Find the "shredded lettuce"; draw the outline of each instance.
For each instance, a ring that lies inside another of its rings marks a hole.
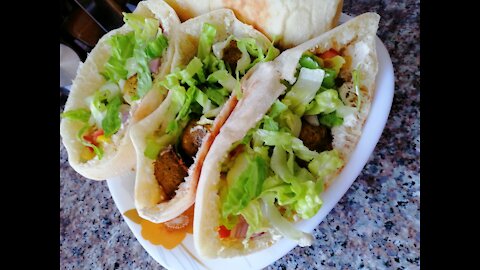
[[[323,184],[322,179],[316,179],[309,171],[304,168],[300,168],[294,161],[295,155],[288,153],[288,159],[287,156],[287,152],[279,146],[275,146],[273,152],[270,165],[272,169],[286,185],[278,184],[266,191],[272,191],[277,193],[282,198],[279,198],[279,204],[290,206],[300,217],[305,219],[313,217],[317,211],[321,208],[322,204],[320,194],[323,190]]]
[[[236,80],[227,70],[219,70],[214,72],[208,76],[207,81],[210,83],[215,83],[217,82],[230,92],[234,91],[233,92],[239,100],[242,96],[242,92],[241,91],[239,78],[238,75]]]
[[[120,96],[119,95],[115,97],[107,104],[106,109],[106,113],[105,117],[102,121],[102,127],[104,131],[104,136],[109,137],[115,133],[120,129],[121,125],[121,118],[119,113],[120,105],[122,105],[122,100]]]
[[[205,93],[208,97],[211,100],[216,104],[219,106],[223,105],[227,99],[229,95],[229,91],[225,88],[216,88],[210,87],[206,89]]]
[[[236,70],[235,69],[236,74],[240,73],[244,75],[246,71],[251,63],[251,60],[250,55],[247,48],[247,43],[245,39],[242,39],[237,41],[237,46],[240,51],[242,54],[241,58],[237,61]]]
[[[282,112],[278,118],[281,127],[289,128],[287,129],[296,137],[298,137],[301,131],[302,124],[301,117],[298,115],[294,113],[289,109],[288,109],[283,112]]]
[[[338,116],[336,112],[333,112],[328,114],[322,115],[320,117],[319,122],[324,125],[329,127],[330,128],[344,124],[343,123],[343,118],[339,116]]]
[[[296,82],[291,89],[285,96],[285,98],[281,101],[284,103],[297,115],[302,116],[305,110],[307,105],[314,98],[322,83],[325,73],[322,69],[310,69],[301,67],[299,75]]]
[[[71,110],[63,112],[61,115],[62,118],[68,118],[66,119],[77,120],[86,123],[88,123],[89,119],[90,119],[91,113],[88,109],[82,108],[79,109]]]
[[[275,195],[276,200],[277,198],[277,203],[281,206],[291,205],[297,200],[295,192],[292,189],[290,184],[285,182],[277,175],[272,175],[265,180],[262,193],[260,197],[272,191]]]
[[[124,35],[113,35],[108,41],[108,43],[111,47],[112,54],[104,66],[105,70],[101,73],[107,81],[118,81],[121,79],[127,79],[128,70],[126,68],[126,64],[127,60],[133,56],[133,52],[135,47],[135,36],[133,31]]]
[[[317,94],[312,102],[306,107],[305,115],[316,115],[322,113],[328,114],[333,112],[340,107],[343,106],[343,102],[340,99],[336,90],[332,89],[329,89],[324,91]]]
[[[266,177],[268,167],[265,161],[259,156],[248,156],[244,154],[245,159],[236,159],[236,162],[243,162],[243,164],[237,165],[241,168],[229,171],[229,173],[240,173],[238,177],[233,177],[226,190],[226,194],[222,196],[221,212],[222,220],[227,220],[229,216],[233,215],[233,216],[237,215],[254,199],[259,196],[262,190],[263,183]],[[230,226],[226,228],[231,229],[233,224],[225,224]]]
[[[280,146],[284,149],[288,151],[294,151],[295,155],[302,160],[309,161],[316,157],[318,154],[317,152],[309,150],[303,143],[300,139],[294,136],[290,132],[274,131],[270,131],[263,129],[258,129],[255,133],[266,145],[271,146]]]
[[[277,117],[278,116],[282,113],[288,109],[288,106],[281,102],[282,101],[276,100],[273,104],[269,110],[268,115],[273,118]]]
[[[279,130],[279,126],[277,122],[271,117],[267,115],[263,117],[263,129],[270,131],[277,131]]]
[[[293,226],[293,224],[284,218],[276,207],[274,203],[275,198],[272,194],[267,194],[262,197],[263,204],[262,207],[263,214],[269,220],[270,224],[281,234],[286,237],[295,241],[301,246],[307,246],[312,244],[313,240],[313,235],[300,231]]]
[[[360,76],[358,70],[357,71],[356,69],[352,71],[352,75],[355,92],[357,96],[357,109],[360,110],[361,103],[362,101],[362,97],[360,89]]]
[[[322,87],[329,88],[335,88],[335,78],[337,77],[337,73],[332,69],[326,68],[324,69],[325,73],[325,76],[322,83]]]
[[[322,179],[327,176],[335,172],[343,166],[344,162],[339,153],[336,149],[328,151],[324,151],[317,155],[308,165],[309,171],[313,173],[316,177],[320,177]]]
[[[132,75],[137,74],[137,92],[138,96],[134,95],[133,100],[141,98],[149,91],[152,86],[152,82],[151,73],[149,69],[149,62],[153,59],[159,57],[168,46],[168,41],[165,36],[161,34],[157,35],[159,31],[159,22],[157,19],[147,18],[138,14],[128,13],[123,13],[125,23],[131,27],[134,31],[124,34],[113,35],[108,41],[112,49],[112,54],[105,65],[105,69],[102,74],[107,81],[119,82],[121,80],[125,80]]]
[[[297,189],[301,192],[298,192],[297,199],[294,204],[293,207],[298,216],[304,219],[308,219],[313,217],[318,211],[322,207],[323,203],[320,196],[323,190],[323,182],[320,178],[318,181],[306,181],[299,183]],[[292,187],[296,187],[293,184]],[[305,168],[303,171],[306,172]]]
[[[280,50],[275,47],[274,48],[274,44],[273,40],[268,49],[267,54],[263,60],[263,62],[266,62],[274,60],[280,53]]]
[[[303,67],[311,69],[318,69],[321,67],[319,63],[310,55],[305,54],[300,58],[299,63],[301,67]]]
[[[102,127],[103,125],[102,123],[107,113],[107,107],[110,102],[116,97],[120,95],[120,91],[118,87],[115,83],[110,82],[104,85],[97,91],[93,95],[86,98],[86,102],[89,106],[92,116],[94,122],[98,127]]]
[[[137,40],[137,45],[141,44],[140,46],[136,46],[134,50],[134,57],[137,63],[137,93],[140,98],[144,96],[148,92],[152,86],[152,80],[151,73],[149,67],[149,59],[147,58],[147,54],[144,48],[143,40]]]
[[[137,38],[147,41],[149,40],[153,40],[156,36],[159,29],[159,25],[160,23],[158,19],[152,18],[148,18],[138,14],[131,13],[127,13],[123,12],[123,19],[125,23],[133,29]]]
[[[217,82],[219,83],[226,89],[230,92],[234,91],[240,84],[238,80],[234,78],[231,74],[229,74],[227,70],[219,70],[214,72],[208,76],[207,80],[209,83],[213,83]]]
[[[163,52],[168,46],[168,39],[162,34],[161,34],[154,40],[150,41],[147,45],[146,49],[146,53],[149,59],[153,59],[161,56]]]
[[[198,84],[198,82],[194,77],[195,74],[199,75],[203,80],[204,81],[206,80],[205,79],[203,71],[203,65],[200,59],[196,57],[194,57],[189,63],[186,67],[185,69],[181,70],[178,74],[182,81],[182,83],[185,83],[190,86],[194,86]]]
[[[217,32],[215,26],[212,25],[207,23],[204,23],[202,27],[201,33],[200,35],[198,48],[197,55],[202,61],[205,60],[208,55],[210,55],[212,48],[213,43]]]

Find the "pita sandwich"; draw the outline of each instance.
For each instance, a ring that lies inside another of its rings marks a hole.
[[[312,236],[295,228],[295,222],[313,217],[322,205],[321,194],[336,177],[348,161],[362,133],[362,129],[369,112],[374,93],[376,76],[378,67],[375,43],[375,37],[380,17],[375,13],[365,13],[319,36],[280,54],[273,62],[260,64],[256,69],[242,84],[244,98],[240,100],[221,130],[206,156],[199,181],[195,206],[194,227],[194,241],[196,249],[202,257],[210,258],[242,256],[267,247],[284,237],[294,240],[301,246],[311,245]]]
[[[231,10],[219,9],[186,21],[179,26],[174,39],[175,51],[172,62],[172,71],[158,85],[169,92],[166,99],[154,112],[131,128],[131,136],[136,151],[137,163],[135,189],[135,205],[140,217],[156,223],[164,222],[177,217],[194,203],[198,179],[204,158],[221,127],[237,103],[242,97],[240,82],[252,72],[258,63],[270,61],[280,53],[263,34],[238,20]]]
[[[175,28],[180,22],[174,10],[161,0],[146,0],[139,3],[133,13],[124,13],[125,24],[120,28],[110,31],[100,39],[83,64],[79,66],[63,113],[60,128],[63,143],[67,149],[70,166],[85,177],[96,180],[103,180],[123,173],[135,167],[134,149],[129,136],[130,126],[150,113],[163,101],[166,93],[155,87],[155,81],[163,78],[169,71],[173,57],[173,49],[168,46]]]

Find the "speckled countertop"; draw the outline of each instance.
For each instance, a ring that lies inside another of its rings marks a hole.
[[[294,249],[267,269],[420,269],[420,172],[419,79],[420,75],[419,66],[419,0],[394,1],[388,0],[357,1],[345,0],[343,12],[353,16],[372,10],[382,15],[378,35],[386,46],[392,59],[396,75],[394,100],[388,122],[380,140],[363,171],[346,194],[314,231],[315,241],[311,247]],[[124,222],[111,197],[106,182],[87,181],[69,167],[65,150],[60,143],[60,255],[61,269],[163,269],[142,247]]]

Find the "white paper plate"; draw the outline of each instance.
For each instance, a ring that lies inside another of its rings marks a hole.
[[[297,228],[307,232],[312,232],[338,202],[352,184],[362,170],[374,149],[381,135],[388,117],[393,98],[394,88],[394,76],[392,63],[389,54],[382,42],[377,36],[376,41],[379,69],[376,81],[376,88],[371,111],[364,127],[363,134],[349,162],[339,176],[323,194],[322,198],[324,204],[317,214],[312,218],[297,224]],[[149,254],[159,263],[166,268],[178,270],[183,269],[226,269],[230,270],[259,269],[266,267],[282,257],[295,247],[297,243],[284,238],[269,248],[247,256],[230,259],[200,260],[194,247],[192,235],[188,234],[182,244],[171,250],[152,244],[141,236],[141,226],[124,217],[124,219],[137,239]],[[128,210],[134,208],[134,172],[130,174],[107,180],[108,186],[117,207],[122,214]],[[341,23],[352,18],[348,15],[342,14]]]

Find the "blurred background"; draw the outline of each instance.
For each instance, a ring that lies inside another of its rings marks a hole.
[[[60,43],[60,106],[62,110],[66,101],[72,80],[76,73],[76,69],[79,63],[85,61],[87,55],[93,48],[101,37],[106,33],[123,25],[123,19],[122,12],[132,12],[140,0],[60,0],[60,15],[59,19],[60,27],[59,35]]]

